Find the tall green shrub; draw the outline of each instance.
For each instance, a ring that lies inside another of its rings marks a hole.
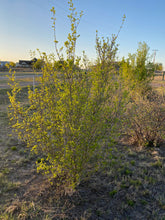
[[[69,0],[69,8],[72,13],[68,16],[71,22],[71,33],[68,34],[68,40],[64,43],[66,50],[66,59],[64,59],[57,47],[58,42],[55,34],[55,45],[59,61],[53,60],[44,54],[41,57],[45,64],[42,70],[43,75],[40,79],[40,85],[34,92],[29,89],[28,96],[29,104],[25,106],[17,101],[17,95],[19,91],[15,81],[14,74],[12,75],[11,80],[12,91],[9,95],[11,104],[9,107],[9,115],[14,128],[20,139],[24,140],[31,149],[38,155],[42,156],[41,161],[37,163],[37,169],[42,171],[51,178],[57,178],[64,183],[73,187],[83,178],[98,169],[101,163],[110,154],[109,145],[103,146],[102,142],[108,142],[111,144],[116,134],[116,128],[119,123],[124,104],[124,99],[127,93],[123,93],[123,89],[117,75],[115,76],[115,70],[113,66],[116,49],[115,38],[103,42],[97,37],[97,42],[96,47],[98,52],[104,48],[108,48],[103,55],[106,60],[99,60],[94,68],[86,74],[79,67],[80,58],[75,55],[76,43],[78,36],[77,29],[82,13],[78,16],[76,10],[73,5],[72,0]],[[55,11],[52,7],[53,17],[53,27],[55,32]]]

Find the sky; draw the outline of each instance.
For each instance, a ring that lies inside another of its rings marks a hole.
[[[84,50],[90,60],[94,61],[96,56],[95,45],[96,29],[100,37],[111,37],[112,34],[117,34],[121,24],[123,15],[126,14],[126,19],[123,27],[118,37],[117,42],[119,44],[118,59],[120,60],[123,56],[127,58],[128,53],[135,53],[138,46],[138,42],[146,42],[150,48],[149,54],[152,55],[155,49],[158,50],[156,53],[155,61],[163,64],[165,70],[165,0],[72,0],[78,12],[82,10],[84,14],[79,25],[78,30],[80,37],[77,42],[77,55],[82,55],[82,51]],[[0,0],[0,61],[12,61],[17,62],[21,59],[31,59],[30,51],[34,51],[38,48],[41,52],[45,52],[48,54],[55,53],[51,14],[50,10],[54,5],[56,12],[56,29],[57,39],[59,42],[59,46],[62,46],[66,39],[69,29],[70,22],[67,17],[69,12],[68,7],[67,0]]]

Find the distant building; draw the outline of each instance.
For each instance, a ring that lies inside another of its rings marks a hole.
[[[31,67],[33,63],[34,63],[38,60],[35,58],[31,60],[19,60],[19,64],[18,62],[17,66],[26,67]]]

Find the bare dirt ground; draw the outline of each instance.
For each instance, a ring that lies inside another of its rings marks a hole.
[[[159,90],[160,89],[165,88],[165,80],[162,80],[162,76],[155,76],[153,81],[151,83],[152,87]]]
[[[165,143],[157,148],[147,148],[139,149],[129,145],[124,137],[121,141],[112,148],[112,153],[111,157],[104,168],[100,167],[100,171],[96,173],[91,177],[80,183],[78,187],[74,191],[66,193],[62,187],[57,187],[55,183],[52,186],[43,175],[36,173],[35,161],[41,159],[36,156],[27,148],[25,144],[19,142],[16,137],[12,136],[7,114],[7,107],[9,103],[5,90],[0,90],[0,219],[3,220],[21,219],[42,220],[50,219],[54,220],[58,219],[81,220],[114,220],[123,220],[127,219],[138,220],[156,220],[165,220]],[[26,94],[22,94],[21,100],[26,101]]]

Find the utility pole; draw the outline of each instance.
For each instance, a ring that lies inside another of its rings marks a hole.
[[[155,62],[156,52],[159,50],[155,49],[152,51],[154,51],[153,64],[155,64]]]

